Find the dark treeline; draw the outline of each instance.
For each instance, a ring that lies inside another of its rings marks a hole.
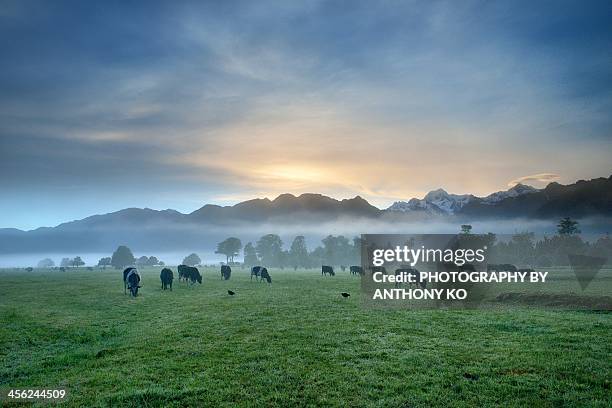
[[[569,265],[568,255],[576,254],[594,256],[604,258],[607,265],[612,264],[612,239],[607,234],[592,241],[586,241],[581,237],[577,222],[568,218],[563,218],[557,226],[557,233],[537,240],[533,232],[523,232],[512,235],[510,239],[501,240],[494,234],[472,234],[472,227],[468,225],[461,225],[459,235],[474,241],[473,246],[488,246],[488,263],[508,263],[520,266],[545,267]],[[217,244],[215,253],[225,255],[227,264],[248,266],[263,265],[268,267],[300,269],[309,268],[319,268],[323,265],[339,266],[360,265],[361,241],[360,237],[347,238],[343,236],[329,235],[321,240],[321,244],[310,250],[304,236],[298,235],[286,246],[278,234],[268,234],[243,246],[240,238],[230,237]],[[102,268],[109,266],[120,268],[127,266],[163,266],[164,262],[159,261],[155,256],[135,258],[131,250],[126,246],[119,246],[112,256],[100,259],[98,266]],[[60,267],[78,267],[85,264],[78,256],[73,259],[63,258]],[[197,254],[193,253],[184,258],[182,263],[186,265],[199,265],[203,262]],[[54,262],[47,258],[40,261],[38,267],[54,267]],[[238,258],[242,251],[243,257],[242,263]]]
[[[286,268],[312,268],[319,267],[324,264],[329,265],[354,265],[360,263],[360,238],[356,237],[351,239],[341,236],[329,235],[321,241],[322,245],[309,252],[304,236],[296,236],[291,243],[288,248],[284,248],[284,243],[278,235],[268,234],[263,236],[254,243],[248,242],[244,247],[244,265],[249,266],[260,264],[271,267]]]
[[[612,264],[612,239],[607,235],[603,236],[592,242],[585,241],[578,235],[558,234],[550,237],[546,236],[536,241],[532,232],[523,232],[512,236],[511,240],[504,242],[497,242],[492,249],[491,256],[495,263],[510,263],[520,265],[527,265],[539,267],[564,266],[569,265],[568,255],[586,255],[604,258],[606,264]]]

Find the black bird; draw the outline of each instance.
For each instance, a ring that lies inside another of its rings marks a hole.
[[[350,296],[350,294],[345,292],[343,292],[341,293],[342,297],[346,298]]]
[[[232,290],[227,290],[227,293],[231,296],[235,295],[235,292],[231,291]]]

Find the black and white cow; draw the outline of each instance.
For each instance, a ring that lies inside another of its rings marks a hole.
[[[260,266],[253,266],[251,269],[251,273],[250,277],[251,281],[254,275],[258,281],[261,274],[261,269],[264,267]]]
[[[123,272],[124,290],[124,294],[126,293],[128,288],[130,290],[130,294],[134,297],[136,297],[138,293],[138,289],[142,286],[139,285],[141,279],[139,274],[136,268],[132,267],[127,267]]]
[[[170,289],[172,292],[173,272],[171,269],[167,268],[163,268],[161,271],[160,276],[162,286],[162,290]]]
[[[228,265],[222,265],[221,268],[221,278],[225,280],[229,280],[231,276],[231,267]]]
[[[331,276],[335,276],[335,274],[332,266],[324,265],[321,267],[322,275],[326,275],[328,274]]]

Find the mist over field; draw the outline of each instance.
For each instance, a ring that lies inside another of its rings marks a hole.
[[[533,232],[536,238],[556,233],[556,223],[548,220],[509,219],[487,220],[470,222],[442,217],[421,219],[415,217],[410,220],[394,217],[384,217],[376,220],[360,218],[341,217],[333,221],[307,222],[268,222],[264,223],[236,222],[226,226],[177,223],[157,223],[140,226],[108,227],[90,227],[65,231],[44,230],[31,240],[32,246],[10,248],[11,242],[6,243],[0,250],[0,267],[18,267],[35,266],[40,259],[51,258],[58,266],[61,258],[80,256],[87,265],[96,265],[99,259],[110,255],[120,245],[126,245],[132,249],[136,258],[143,255],[155,256],[169,265],[179,264],[186,255],[195,252],[201,257],[203,264],[215,264],[225,261],[225,256],[214,253],[216,244],[231,236],[239,238],[244,245],[249,242],[255,243],[262,235],[276,234],[281,237],[284,249],[288,249],[295,236],[304,235],[309,251],[321,245],[321,240],[329,235],[344,236],[349,239],[365,234],[454,234],[459,232],[461,224],[466,222],[472,225],[474,234],[493,233],[506,236],[523,232]],[[595,240],[612,229],[612,220],[604,218],[592,218],[581,221],[580,226],[585,240]],[[242,260],[242,252],[237,260]]]

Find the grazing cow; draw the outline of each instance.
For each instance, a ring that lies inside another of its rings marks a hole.
[[[179,273],[179,281],[182,277],[186,282],[189,282],[194,285],[196,281],[201,284],[202,282],[202,277],[199,271],[196,267],[193,267],[185,265],[179,265],[177,269],[178,269]]]
[[[381,266],[373,266],[369,268],[372,273],[372,274],[376,272],[381,272],[386,275],[387,274],[386,269],[385,267]]]
[[[395,276],[401,275],[401,274],[405,273],[409,275],[414,277],[411,282],[405,282],[409,288],[412,285],[419,286],[425,290],[427,281],[420,279],[420,273],[417,269],[408,267],[403,267],[395,270]],[[398,288],[401,286],[401,282],[395,282],[395,287]]]
[[[128,267],[123,271],[124,289],[124,295],[127,289],[129,289],[132,296],[136,297],[138,293],[138,289],[142,286],[139,285],[141,279],[139,274],[136,268],[132,267]]]
[[[335,274],[332,266],[324,265],[321,267],[322,275],[326,275],[328,274],[331,276],[335,276]]]
[[[252,281],[252,277],[255,276],[258,281],[261,274],[262,267],[260,266],[255,266],[251,268],[251,273],[250,277]]]
[[[188,271],[189,266],[185,265],[178,265],[177,269],[178,271],[178,276],[179,282],[182,281],[183,281],[187,282],[188,278],[187,269]]]
[[[160,277],[162,285],[162,290],[166,290],[169,286],[170,291],[172,291],[173,273],[171,269],[167,268],[164,268],[161,270]]]
[[[228,265],[222,265],[221,268],[221,278],[225,280],[229,280],[231,275],[231,267]]]
[[[267,284],[271,284],[272,281],[267,269],[264,267],[260,269],[260,273],[261,281],[262,283],[264,280],[264,279],[269,283]]]
[[[362,275],[363,273],[363,268],[360,266],[350,266],[350,268],[349,270],[352,275]]]

